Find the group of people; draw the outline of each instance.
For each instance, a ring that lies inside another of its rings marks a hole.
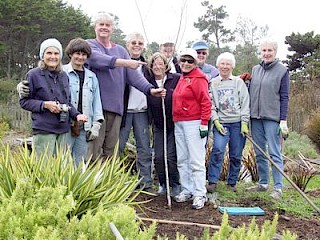
[[[288,112],[289,79],[288,70],[276,59],[277,45],[274,41],[265,41],[260,47],[262,62],[253,68],[249,89],[240,77],[233,76],[232,72],[235,67],[235,56],[227,51],[219,55],[216,62],[216,68],[205,62],[210,50],[208,44],[203,41],[197,41],[189,48],[184,49],[175,57],[174,43],[165,43],[160,46],[159,52],[153,54],[147,62],[143,55],[145,44],[143,36],[137,32],[127,35],[126,49],[111,41],[114,24],[112,16],[101,12],[94,21],[96,38],[85,40],[79,38],[71,40],[65,50],[71,61],[66,65],[61,66],[62,46],[57,39],[48,39],[43,41],[40,47],[40,59],[39,66],[29,71],[24,81],[18,85],[21,107],[32,112],[33,147],[38,155],[45,151],[55,153],[57,146],[69,147],[77,165],[82,160],[106,160],[117,151],[116,146],[119,141],[119,153],[123,153],[132,128],[136,143],[137,151],[136,165],[140,176],[140,187],[147,191],[153,191],[151,144],[154,149],[154,163],[159,182],[158,195],[164,195],[170,186],[172,195],[177,203],[192,200],[193,209],[202,209],[207,201],[206,193],[216,191],[227,144],[229,144],[230,163],[227,183],[231,190],[235,191],[241,164],[242,151],[245,144],[245,137],[251,125],[252,137],[262,149],[266,150],[266,144],[272,159],[283,168],[281,153],[281,134],[288,134],[286,120]],[[267,191],[269,182],[268,160],[255,148],[260,181],[258,185],[251,188],[252,191]],[[273,168],[274,188],[273,197],[280,198],[282,193],[282,178],[280,173]],[[213,131],[214,142],[207,172],[205,160],[208,131]],[[166,185],[165,157],[168,164],[169,186]],[[150,126],[152,126],[153,142],[150,142]]]

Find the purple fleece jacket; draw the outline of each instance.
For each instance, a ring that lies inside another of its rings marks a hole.
[[[112,48],[106,48],[99,43],[96,39],[89,39],[87,41],[91,47],[92,53],[88,61],[88,67],[96,74],[99,81],[100,92],[103,110],[115,113],[123,116],[124,102],[124,92],[126,83],[133,86],[142,92],[148,94],[153,85],[148,82],[140,71],[122,67],[114,67],[116,59],[131,59],[126,49],[119,45],[112,43]]]

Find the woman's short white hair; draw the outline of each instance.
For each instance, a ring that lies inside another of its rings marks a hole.
[[[93,18],[93,22],[94,26],[99,22],[106,20],[106,21],[110,22],[113,27],[114,25],[114,17],[109,14],[105,12],[101,11],[102,12],[98,12],[96,16]]]
[[[144,43],[144,38],[142,34],[137,32],[133,32],[129,34],[128,34],[126,38],[126,43],[132,42],[130,41],[134,39],[139,39],[143,41]]]
[[[275,52],[276,54],[278,49],[278,44],[275,40],[271,39],[265,39],[261,41],[259,49],[259,52],[261,52],[261,48],[265,45],[270,45],[273,49]]]
[[[217,58],[216,62],[216,66],[218,66],[222,60],[226,60],[230,62],[231,62],[232,67],[235,68],[235,66],[236,62],[235,57],[232,53],[228,52],[223,52],[225,53],[221,53]]]

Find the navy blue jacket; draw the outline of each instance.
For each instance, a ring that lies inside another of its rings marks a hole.
[[[68,132],[70,129],[70,118],[71,116],[74,120],[79,113],[70,103],[71,102],[69,86],[69,82],[67,74],[64,72],[59,72],[55,78],[48,70],[41,69],[38,67],[30,70],[27,74],[26,78],[29,83],[30,91],[29,97],[21,98],[20,100],[20,104],[23,109],[27,110],[32,112],[32,126],[33,132],[43,132],[47,133],[60,134]],[[68,104],[71,108],[67,113],[67,120],[64,122],[60,122],[60,114],[56,114],[51,112],[47,109],[43,108],[44,101],[59,101],[60,104]],[[46,74],[49,79],[49,81],[46,80]]]
[[[172,114],[172,95],[175,88],[180,78],[180,74],[174,73],[166,73],[167,77],[167,78],[164,84],[164,88],[167,90],[165,100],[166,124],[167,122],[167,131],[172,131],[174,128],[174,124]],[[162,110],[162,98],[156,97],[149,95],[147,101],[148,99],[148,110],[152,121],[155,126],[160,129],[163,129],[164,123],[163,113]],[[155,88],[158,88],[158,86],[153,75],[151,73],[151,75],[147,77],[147,78],[151,84],[155,86]]]

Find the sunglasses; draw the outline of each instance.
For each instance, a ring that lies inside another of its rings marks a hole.
[[[190,59],[180,58],[180,62],[184,63],[187,62],[190,64],[192,64],[196,61],[194,59]]]
[[[145,44],[143,42],[139,42],[133,41],[130,43],[133,45],[137,45],[141,46]]]
[[[197,51],[197,54],[207,55],[207,52],[205,51]]]

